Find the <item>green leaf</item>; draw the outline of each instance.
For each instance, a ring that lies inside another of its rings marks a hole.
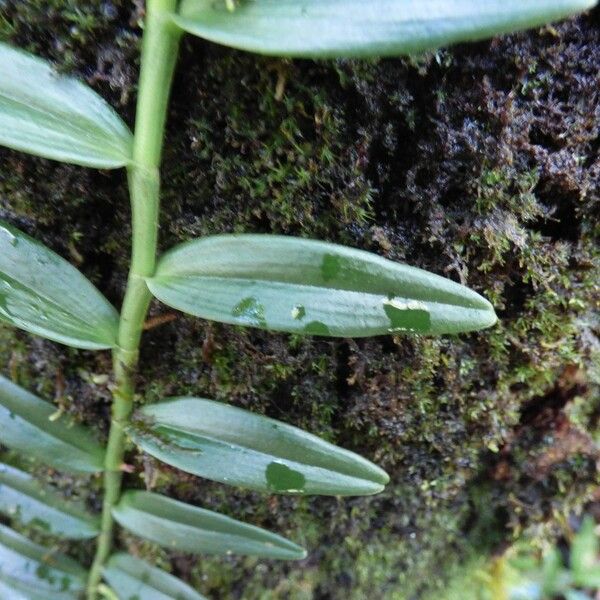
[[[497,321],[491,304],[472,290],[437,275],[362,251],[324,242],[282,236],[260,235],[221,235],[192,241],[175,248],[161,258],[155,276],[148,280],[148,286],[155,296],[168,305],[188,313],[211,320],[272,330],[337,337],[360,337],[402,332],[429,334],[457,333],[489,327]]]
[[[180,580],[158,568],[152,566],[144,561],[129,555],[121,553],[111,557],[103,571],[104,577],[112,588],[116,590],[119,600],[129,600],[136,597],[142,600],[204,600],[204,597]]]
[[[0,421],[1,443],[41,462],[57,468],[75,472],[97,472],[103,470],[104,449],[92,440],[92,435],[85,429],[69,422],[66,416],[51,420],[56,411],[54,406],[41,400],[0,375]]]
[[[575,582],[578,586],[600,590],[600,565],[596,565],[588,570],[587,572],[577,574],[574,578]]]
[[[95,537],[99,532],[99,519],[86,512],[81,505],[66,500],[50,488],[42,485],[32,476],[11,466],[0,463],[0,513],[17,519],[20,523],[38,528],[46,533],[70,539],[83,539]]]
[[[567,590],[564,592],[564,596],[565,600],[590,600],[590,596],[588,594],[574,590]]]
[[[556,594],[559,589],[559,582],[563,579],[564,573],[562,558],[557,548],[553,547],[544,555],[541,572],[542,588],[542,597],[550,597]]]
[[[596,532],[596,524],[594,519],[590,515],[586,515],[581,525],[580,529],[574,537],[571,545],[570,554],[570,561],[574,582],[578,585],[588,587],[600,586],[600,540]]]
[[[113,515],[119,524],[141,537],[151,540],[166,548],[185,552],[223,555],[236,554],[256,556],[268,558],[296,560],[304,558],[306,554],[302,548],[280,536],[211,511],[199,508],[151,492],[126,492],[117,507],[113,509]]]
[[[85,277],[68,262],[37,241],[6,223],[0,220],[0,320],[35,334],[76,348],[93,349],[104,349],[115,347],[118,325],[118,315],[115,309]]]
[[[0,581],[11,594],[0,596],[9,600],[75,600],[85,588],[86,572],[79,564],[67,557],[30,541],[26,538],[6,527],[0,525]],[[4,592],[1,585],[0,592]]]
[[[127,165],[131,159],[132,137],[129,130],[116,113],[104,100],[88,87],[74,79],[57,74],[47,62],[0,42],[0,144],[32,154],[69,163],[100,168],[115,168]]]
[[[146,406],[139,410],[134,425],[129,429],[130,436],[146,452],[166,463],[186,471],[212,480],[271,493],[285,493],[339,495],[362,495],[379,493],[390,479],[382,469],[356,454],[339,448],[297,428],[226,404],[199,398],[175,398],[158,404]]]
[[[220,44],[267,55],[306,57],[334,57],[379,56],[415,53],[461,41],[480,40],[491,36],[536,26],[571,15],[596,5],[594,0],[232,0],[182,0],[178,13],[172,19],[183,30]],[[234,10],[228,10],[228,6],[235,6]]]

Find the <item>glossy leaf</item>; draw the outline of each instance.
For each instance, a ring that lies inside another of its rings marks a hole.
[[[70,539],[83,539],[95,537],[99,531],[99,519],[86,512],[81,505],[68,501],[51,489],[41,484],[32,476],[11,466],[0,463],[0,513],[16,519],[22,524],[35,527],[46,533]]]
[[[69,558],[42,546],[37,545],[21,535],[6,527],[0,525],[0,581],[6,589],[11,590],[11,595],[1,597],[12,600],[22,599],[33,600],[76,600],[85,587],[86,572],[79,564]]]
[[[104,577],[111,587],[115,590],[119,600],[129,600],[136,597],[142,600],[204,600],[204,596],[195,591],[185,583],[171,575],[135,557],[121,553],[111,557],[103,571]]]
[[[99,96],[85,85],[74,79],[59,75],[43,60],[0,42],[0,144],[35,155],[70,163],[101,168],[118,168],[130,163],[132,143],[131,133],[113,109]]]
[[[186,471],[212,480],[271,493],[321,494],[328,495],[364,495],[379,493],[389,480],[387,474],[377,466],[354,453],[341,449],[295,427],[226,404],[198,398],[177,398],[140,409],[136,423],[130,430],[131,437],[146,452],[166,463]]]
[[[224,555],[237,554],[279,559],[301,559],[305,557],[305,551],[294,543],[280,536],[211,511],[199,508],[151,492],[126,492],[118,505],[113,511],[114,518],[123,526],[139,536],[155,542],[166,548],[185,552]]]
[[[204,38],[227,46],[269,55],[309,57],[380,56],[413,53],[461,41],[479,40],[499,34],[536,26],[594,7],[595,0],[303,0],[231,0],[235,10],[228,10],[227,0],[182,0],[178,13],[173,18],[176,24],[184,30]]]
[[[103,469],[104,449],[95,442],[91,433],[85,429],[70,422],[68,416],[53,420],[49,418],[56,413],[56,407],[39,399],[0,375],[0,443],[17,450],[26,456],[30,456],[46,464],[69,471],[80,472],[97,472]]]
[[[35,334],[73,347],[89,349],[102,349],[115,347],[118,325],[118,315],[115,309],[85,277],[68,262],[37,241],[7,223],[0,221],[0,320]]]
[[[221,235],[192,241],[177,247],[161,258],[155,276],[147,281],[152,293],[166,304],[185,312],[211,320],[272,330],[337,337],[360,337],[402,332],[429,334],[457,333],[489,327],[497,321],[494,311],[488,301],[470,289],[437,275],[362,251],[324,242],[282,236],[260,235]]]

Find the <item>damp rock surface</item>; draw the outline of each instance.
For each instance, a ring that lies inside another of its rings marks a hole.
[[[228,232],[277,233],[323,239],[360,248],[452,278],[486,296],[496,308],[500,323],[480,333],[435,338],[398,332],[390,336],[352,341],[287,335],[208,323],[179,314],[145,333],[137,388],[146,403],[174,395],[198,395],[231,403],[301,427],[379,463],[392,480],[382,495],[359,499],[268,497],[195,478],[130,451],[127,458],[135,471],[126,477],[128,487],[149,489],[271,529],[309,548],[306,561],[289,563],[172,554],[120,532],[117,544],[181,576],[211,598],[280,599],[405,599],[435,597],[472,553],[488,553],[524,531],[553,536],[553,518],[584,506],[597,476],[594,437],[599,413],[598,266],[599,229],[600,11],[538,30],[405,59],[370,61],[287,61],[252,56],[185,37],[173,91],[164,161],[161,242],[163,249],[196,236]],[[116,306],[120,306],[129,258],[129,209],[124,174],[72,167],[0,149],[0,217],[37,238],[79,267]],[[106,98],[129,124],[133,123],[143,2],[119,0],[0,1],[0,38],[54,61],[60,70],[79,76]],[[109,423],[109,354],[79,352],[0,326],[0,370],[105,435]],[[73,479],[39,467],[38,475],[100,507],[99,480]],[[83,561],[91,559],[90,544],[72,544],[68,552]],[[151,316],[162,317],[170,311],[156,302]],[[307,323],[307,330],[322,335],[322,323]],[[289,485],[296,485],[294,473],[280,473]],[[249,321],[261,316],[248,305]],[[304,318],[300,305],[293,318]]]

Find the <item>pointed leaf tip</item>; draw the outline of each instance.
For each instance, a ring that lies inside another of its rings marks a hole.
[[[277,559],[298,560],[306,558],[306,551],[294,543],[278,535],[220,514],[183,503],[154,493],[134,491],[125,493],[113,511],[114,518],[122,526],[143,538],[153,541],[166,548],[191,553],[224,555],[237,554]]]
[[[344,496],[378,494],[390,480],[382,469],[360,456],[338,447],[293,426],[222,403],[200,398],[187,397],[173,399],[140,408],[129,433],[133,440],[146,452],[164,462],[191,473],[230,485],[240,486],[268,493],[309,495],[313,494]]]
[[[488,301],[474,291],[443,277],[360,250],[319,241],[282,236],[245,234],[215,236],[192,241],[178,246],[162,257],[154,277],[147,280],[150,291],[165,304],[194,315],[211,320],[277,331],[334,337],[362,337],[406,332],[434,335],[473,331],[493,325],[497,321],[494,309]]]
[[[350,57],[410,54],[462,41],[472,41],[537,26],[566,17],[590,8],[597,3],[593,0],[317,0],[236,0],[233,6],[225,0],[182,0],[173,21],[183,30],[218,43],[240,49],[270,55],[301,57]]]

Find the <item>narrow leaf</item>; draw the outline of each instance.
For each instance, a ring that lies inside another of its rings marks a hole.
[[[142,600],[205,600],[204,597],[180,580],[158,568],[152,566],[144,561],[129,555],[120,553],[111,557],[103,571],[104,577],[109,584],[117,593],[119,600],[129,600],[136,597]]]
[[[125,492],[118,506],[113,511],[114,518],[123,526],[139,536],[155,542],[166,548],[185,552],[223,555],[236,554],[247,555],[278,559],[301,559],[305,557],[305,551],[294,543],[280,536],[211,511],[199,508],[151,492]]]
[[[221,403],[199,398],[177,398],[157,404],[140,408],[136,422],[129,432],[134,441],[145,451],[166,463],[186,471],[212,480],[271,493],[342,495],[364,495],[379,493],[389,480],[387,474],[377,466],[356,454],[339,448],[293,426]]]
[[[84,589],[85,585],[86,573],[80,565],[71,559],[42,546],[35,544],[19,534],[6,527],[0,525],[0,580],[6,589],[11,590],[13,594],[1,597],[14,600],[23,598],[29,600],[75,600]]]
[[[179,246],[162,256],[155,276],[147,281],[152,293],[166,304],[188,313],[211,320],[272,330],[337,337],[360,337],[402,332],[429,334],[457,333],[489,327],[496,322],[496,316],[490,303],[472,290],[437,275],[362,251],[324,242],[289,237],[265,235],[222,235],[195,240]]]
[[[570,561],[574,579],[578,585],[592,585],[585,582],[592,579],[592,575],[595,571],[597,584],[600,585],[600,563],[599,559],[600,545],[600,539],[596,532],[596,524],[594,520],[590,515],[586,515],[581,525],[580,529],[575,536],[571,545]]]
[[[99,520],[85,511],[81,505],[68,501],[51,489],[41,484],[29,474],[8,465],[0,463],[0,513],[16,519],[22,524],[35,527],[46,533],[69,539],[83,539],[95,537],[99,531]]]
[[[381,56],[413,53],[461,41],[478,40],[500,34],[536,26],[588,9],[595,5],[596,0],[301,0],[182,0],[178,13],[172,19],[183,30],[221,44],[262,54],[307,57]]]
[[[590,600],[590,596],[586,593],[579,591],[570,589],[564,592],[564,596],[565,600]],[[596,587],[598,586],[593,586]]]
[[[118,325],[118,315],[115,309],[85,277],[68,262],[37,241],[7,223],[0,221],[0,320],[35,334],[73,347],[89,349],[102,349],[115,347]]]
[[[131,133],[116,113],[104,100],[88,87],[74,79],[58,75],[47,62],[0,42],[0,144],[32,154],[69,163],[100,168],[118,168],[130,163],[132,142]]]
[[[73,424],[64,416],[56,420],[49,419],[57,412],[54,406],[41,400],[0,375],[0,443],[17,450],[23,454],[35,458],[41,462],[64,470],[76,472],[95,472],[103,470],[104,449],[93,441],[92,435],[84,428]]]

